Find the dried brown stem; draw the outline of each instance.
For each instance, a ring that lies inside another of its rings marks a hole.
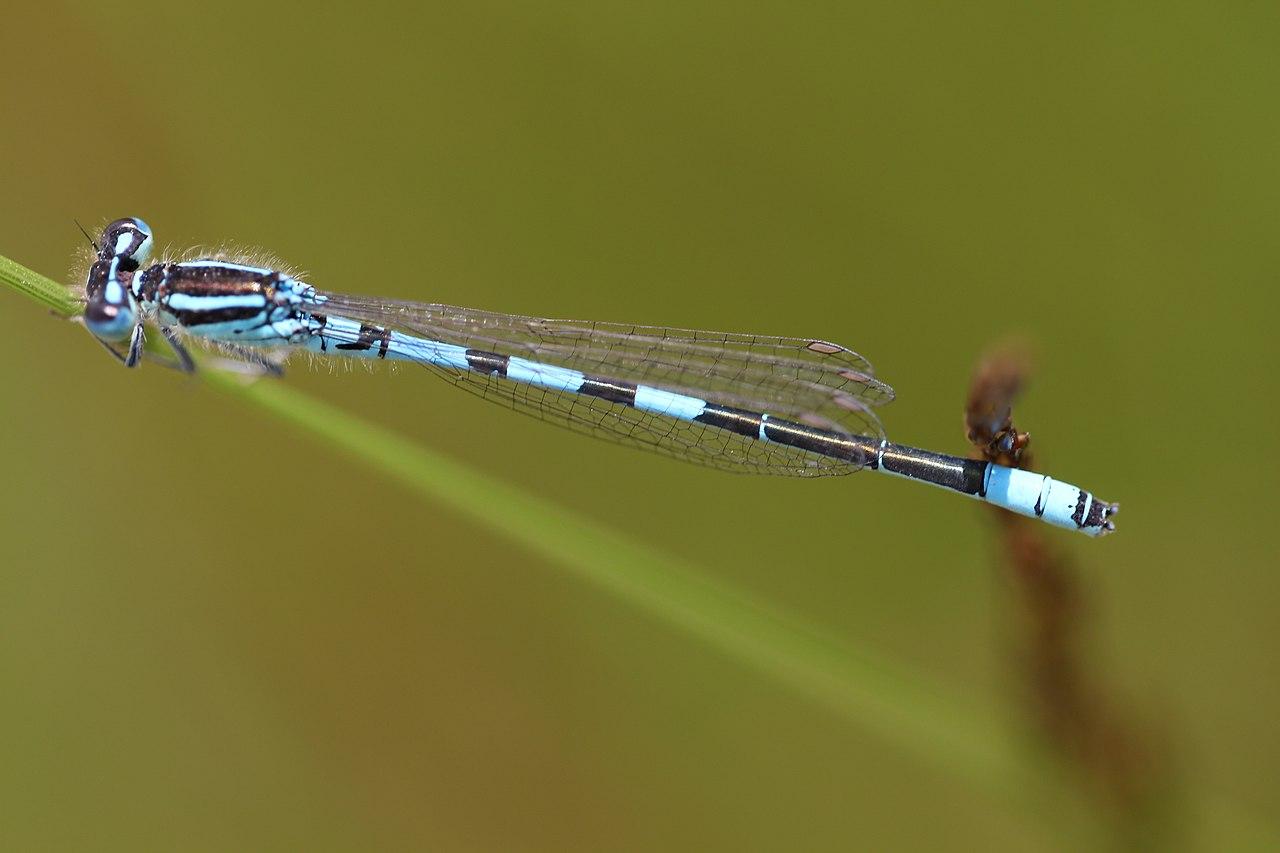
[[[998,527],[1002,548],[1000,572],[1016,596],[1017,663],[1027,695],[1030,715],[1052,749],[1078,771],[1083,784],[1118,821],[1126,839],[1150,841],[1153,834],[1164,836],[1161,807],[1171,789],[1168,752],[1150,730],[1135,721],[1085,659],[1083,638],[1087,631],[1087,598],[1084,579],[1067,556],[1055,548],[1043,525],[994,507],[991,514]],[[1008,346],[989,351],[974,372],[965,414],[966,435],[976,456],[1004,465],[1030,468],[1029,436],[1014,426],[1011,409],[1030,372],[1030,359],[1023,347]]]

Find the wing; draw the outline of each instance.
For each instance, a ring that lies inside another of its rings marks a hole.
[[[436,341],[522,358],[611,382],[639,384],[705,400],[710,403],[783,418],[848,437],[857,447],[873,447],[885,434],[872,408],[893,399],[892,388],[874,378],[872,367],[863,357],[841,346],[814,339],[738,334],[596,322],[552,320],[449,306],[321,293],[324,311]],[[636,409],[601,397],[553,390],[474,371],[426,365],[452,383],[488,400],[583,433],[725,470],[805,476],[848,473],[862,467],[864,456],[856,452],[845,458],[830,457],[771,442],[764,442],[719,428]]]

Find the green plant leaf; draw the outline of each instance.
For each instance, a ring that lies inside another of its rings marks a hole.
[[[49,308],[64,317],[71,317],[81,312],[81,306],[72,296],[68,288],[53,281],[5,257],[0,254],[0,281],[20,293]]]

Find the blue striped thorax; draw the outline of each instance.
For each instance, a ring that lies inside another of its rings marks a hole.
[[[177,326],[198,337],[247,343],[298,343],[308,326],[300,309],[313,289],[278,271],[219,260],[198,260],[153,266],[142,273],[137,291],[143,304],[155,312],[160,322]]]

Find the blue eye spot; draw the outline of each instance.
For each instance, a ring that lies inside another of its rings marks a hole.
[[[102,300],[91,300],[86,307],[84,317],[86,327],[96,336],[104,340],[120,340],[129,337],[135,324],[134,310],[126,304],[115,304]]]
[[[153,238],[151,229],[143,220],[134,217],[115,220],[104,228],[100,243],[99,258],[103,260],[119,259],[121,268],[132,271],[145,263],[149,257],[153,246]]]

